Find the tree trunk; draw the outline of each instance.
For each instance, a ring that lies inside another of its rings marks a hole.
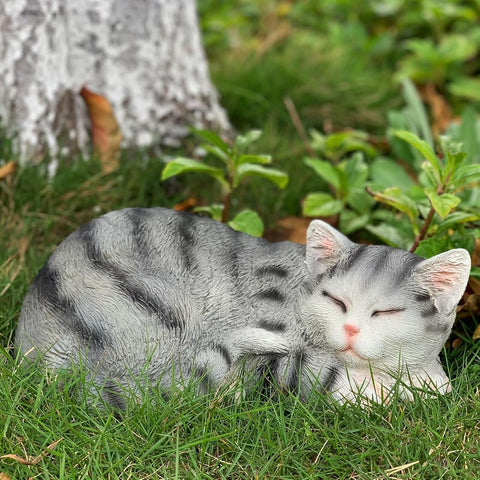
[[[216,92],[210,81],[206,59],[201,43],[194,0],[2,0],[0,7],[0,116],[8,131],[16,136],[22,159],[34,159],[48,151],[54,156],[71,153],[77,149],[84,150],[88,142],[89,116],[81,94],[82,88],[104,97],[110,103],[122,134],[124,145],[177,144],[188,132],[189,125],[228,130],[228,120],[218,101]]]

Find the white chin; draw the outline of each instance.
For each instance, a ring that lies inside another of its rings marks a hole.
[[[348,350],[340,352],[340,355],[343,360],[345,364],[353,366],[363,365],[368,364],[368,360],[353,350]]]

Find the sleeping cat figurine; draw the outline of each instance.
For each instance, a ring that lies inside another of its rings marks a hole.
[[[328,391],[340,402],[362,397],[382,402],[395,382],[432,388],[442,393],[449,391],[449,384],[438,355],[451,331],[458,303],[464,291],[470,273],[470,256],[464,249],[455,249],[425,260],[409,252],[385,246],[355,244],[324,221],[313,220],[308,230],[306,246],[290,242],[271,243],[236,231],[211,219],[161,208],[132,208],[111,212],[84,225],[60,244],[36,277],[25,298],[16,333],[16,346],[29,359],[40,357],[48,368],[61,369],[81,362],[108,402],[121,405],[123,388],[135,387],[135,380],[146,374],[147,381],[167,391],[175,384],[180,386],[190,379],[197,380],[200,392],[216,389],[247,369],[257,376],[268,374],[283,388],[297,391],[305,399],[315,390]],[[408,387],[402,393],[408,397]]]

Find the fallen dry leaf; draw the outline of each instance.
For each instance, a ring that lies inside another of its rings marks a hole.
[[[79,91],[86,104],[91,122],[92,126],[92,141],[94,149],[99,156],[103,172],[110,173],[118,168],[118,161],[122,136],[120,129],[115,117],[112,107],[106,98],[89,90],[85,86]]]
[[[474,339],[472,340],[476,340],[480,339],[480,325],[478,325],[475,330],[472,337]]]
[[[10,477],[6,474],[2,472],[0,472],[0,480],[11,480],[11,477]]]
[[[267,230],[264,235],[264,237],[271,241],[283,241],[287,240],[298,243],[305,244],[306,242],[306,232],[311,221],[311,219],[300,217],[285,217],[277,222],[278,228]]]
[[[15,454],[8,454],[0,456],[0,459],[11,459],[23,465],[31,466],[36,465],[54,449],[62,439],[62,437],[48,446],[38,455],[34,457],[30,457],[24,458],[19,456]]]
[[[451,345],[454,350],[456,349],[463,343],[461,338],[457,338],[453,340]]]
[[[476,266],[480,266],[480,238],[477,238],[475,241],[475,246],[472,255],[472,265]]]
[[[17,167],[17,162],[12,161],[8,161],[4,166],[0,167],[0,179],[3,179],[7,177],[16,171]],[[1,480],[1,476],[0,479]]]
[[[461,306],[461,310],[466,311],[473,315],[479,315],[480,313],[480,294],[473,294],[469,295],[465,303]]]
[[[429,83],[420,88],[420,93],[422,98],[430,107],[433,121],[432,130],[435,136],[443,133],[449,126],[452,122],[453,118],[451,109],[444,97],[438,93],[433,83]]]
[[[184,201],[173,206],[173,209],[177,211],[188,211],[197,206],[199,202],[196,198],[190,197]]]
[[[468,284],[468,288],[472,290],[475,294],[480,294],[480,281],[470,276]]]

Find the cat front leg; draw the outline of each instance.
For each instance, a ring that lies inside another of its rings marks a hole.
[[[378,403],[388,403],[390,393],[396,381],[391,377],[378,373],[374,373],[369,369],[348,369],[342,367],[338,370],[338,374],[334,383],[329,390],[334,399],[341,403],[352,402],[354,403],[360,400],[362,404],[367,404],[372,401]]]
[[[413,372],[409,372],[402,377],[402,382],[405,386],[401,388],[401,393],[402,397],[409,400],[413,400],[413,395],[412,390],[409,386],[420,389],[427,397],[429,393],[434,393],[445,394],[451,392],[451,383],[447,376],[439,359],[437,358],[434,362],[426,367]]]

